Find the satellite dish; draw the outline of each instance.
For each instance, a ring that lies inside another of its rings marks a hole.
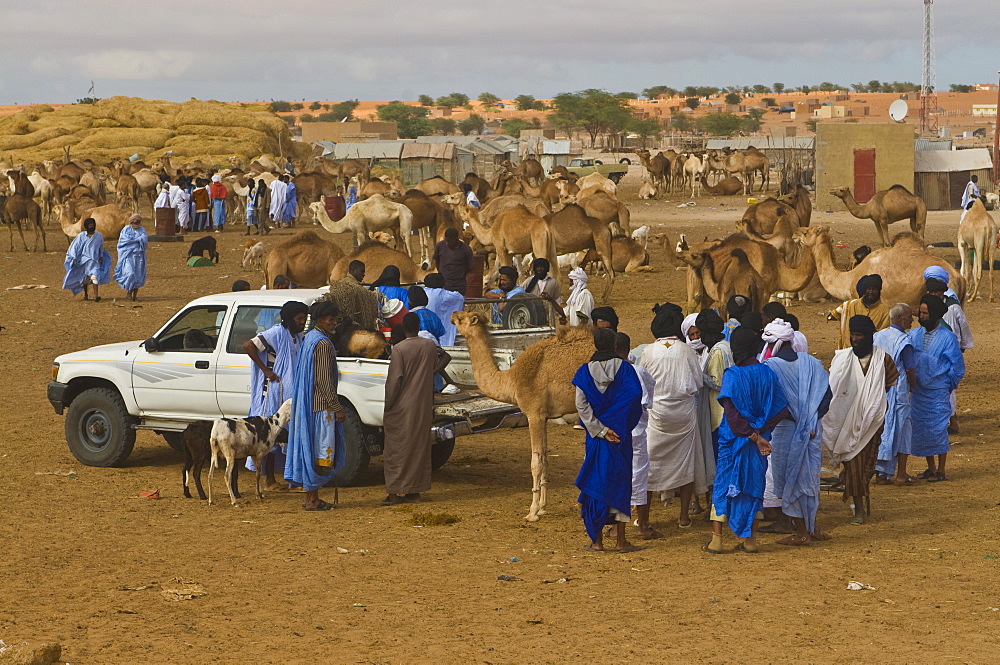
[[[905,100],[899,99],[891,103],[889,110],[889,115],[892,120],[898,123],[904,120],[908,111],[908,106]]]

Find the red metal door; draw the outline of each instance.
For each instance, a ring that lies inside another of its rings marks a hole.
[[[867,149],[861,150],[855,149],[854,154],[854,198],[859,203],[864,203],[870,200],[875,194],[875,149]]]

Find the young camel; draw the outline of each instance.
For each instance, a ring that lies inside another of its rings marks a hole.
[[[997,226],[981,200],[976,199],[959,224],[957,245],[961,262],[961,276],[966,279],[969,286],[969,294],[968,298],[970,302],[976,299],[982,276],[982,263],[984,259],[988,262],[990,282],[989,302],[994,302],[993,273],[995,244],[994,240],[997,236]]]
[[[467,343],[475,381],[480,391],[491,398],[517,406],[527,416],[531,446],[532,502],[526,521],[537,521],[546,513],[547,495],[547,420],[576,414],[575,391],[572,380],[577,369],[588,361],[594,350],[592,330],[589,326],[561,328],[556,335],[530,345],[518,357],[508,370],[499,370],[494,359],[485,319],[482,314],[460,311],[452,314],[452,320]]]
[[[842,199],[849,212],[855,217],[861,219],[872,219],[880,236],[884,247],[890,245],[888,228],[891,223],[909,218],[911,231],[922,236],[926,223],[926,206],[923,200],[900,185],[893,185],[890,189],[877,192],[872,199],[863,205],[859,205],[854,198],[849,187],[841,187],[834,189],[829,193]]]
[[[33,225],[35,232],[35,244],[32,251],[37,251],[39,236],[42,243],[43,251],[47,251],[45,232],[42,222],[41,207],[31,198],[16,193],[7,197],[3,209],[3,220],[9,226],[10,240],[10,251],[14,251],[13,234],[13,227],[16,226],[25,250],[28,251],[22,227],[22,222]]]

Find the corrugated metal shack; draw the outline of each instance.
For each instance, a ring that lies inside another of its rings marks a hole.
[[[313,143],[323,148],[321,157],[335,160],[358,159],[369,162],[371,166],[380,165],[399,169],[401,154],[404,146],[413,143],[412,139],[391,141],[349,142],[336,143],[325,141],[320,141]]]
[[[469,171],[474,172],[480,177],[488,180],[493,178],[503,161],[511,159],[517,154],[510,151],[509,146],[503,146],[483,136],[421,136],[416,139],[416,143],[443,144],[453,144],[472,154],[472,166]],[[461,180],[465,175],[464,173],[456,179]]]
[[[964,190],[972,175],[978,175],[978,186],[983,193],[995,191],[991,176],[992,164],[988,148],[976,148],[963,150],[925,150],[914,152],[915,193],[922,198],[929,210],[948,210],[960,208]]]
[[[438,175],[454,183],[461,182],[466,174],[474,169],[474,153],[453,143],[431,143],[419,141],[408,143],[404,146],[401,153],[402,179],[406,185],[413,185],[424,179]]]

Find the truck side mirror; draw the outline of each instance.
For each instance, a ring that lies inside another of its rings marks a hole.
[[[159,351],[157,341],[155,337],[151,337],[146,339],[142,344],[147,352],[154,353]]]

